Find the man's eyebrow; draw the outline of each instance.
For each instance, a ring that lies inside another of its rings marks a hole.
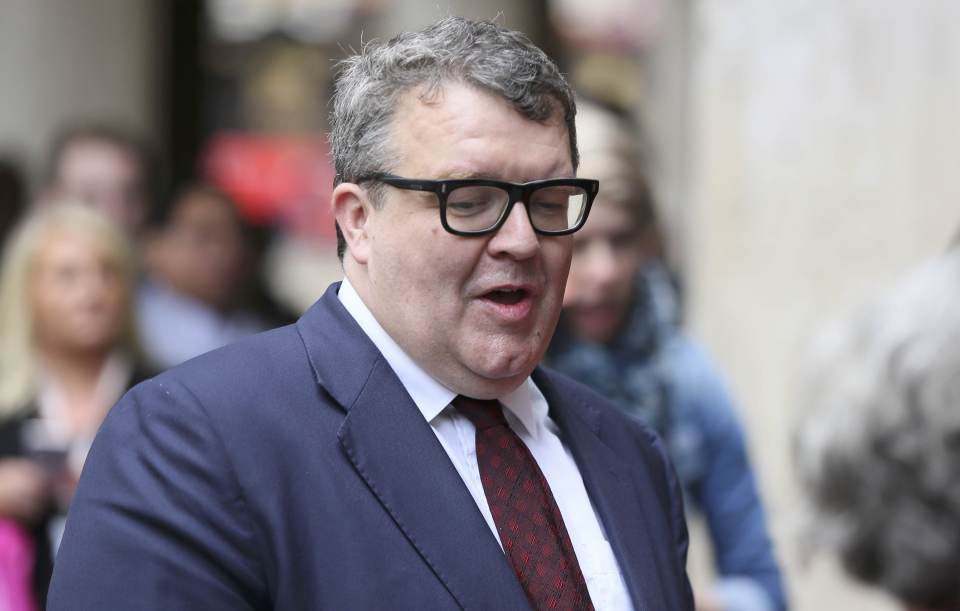
[[[440,179],[451,179],[455,180],[472,179],[482,179],[493,180],[497,179],[490,175],[470,170],[460,170],[440,174]]]
[[[503,181],[503,178],[493,175],[475,171],[467,170],[449,172],[440,174],[440,179],[462,180],[469,179]],[[545,177],[550,179],[571,178],[575,178],[575,174],[570,174],[564,173],[564,175]]]

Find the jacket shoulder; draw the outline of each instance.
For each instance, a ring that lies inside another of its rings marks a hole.
[[[187,389],[205,406],[214,406],[218,404],[242,404],[286,383],[292,383],[291,378],[307,379],[311,377],[303,343],[294,325],[289,325],[252,336],[189,360],[154,377],[151,381],[162,385],[181,386]]]

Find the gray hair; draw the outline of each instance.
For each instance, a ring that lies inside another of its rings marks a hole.
[[[356,181],[387,170],[395,160],[396,152],[390,149],[390,130],[394,109],[400,97],[412,89],[423,86],[425,99],[435,96],[446,82],[458,82],[471,85],[504,98],[523,116],[533,121],[546,122],[559,114],[563,118],[569,137],[571,159],[575,170],[578,164],[575,120],[576,108],[572,90],[554,62],[522,33],[504,28],[491,21],[473,21],[459,17],[448,17],[417,32],[404,32],[385,43],[373,41],[365,45],[360,53],[341,61],[332,101],[330,140],[337,183]],[[338,253],[342,257],[344,243],[338,227]]]
[[[804,415],[794,439],[794,457],[802,485],[808,497],[809,534],[816,545],[837,551],[847,571],[861,580],[882,587],[909,604],[932,609],[957,608],[960,603],[960,389],[960,253],[952,253],[928,263],[900,283],[890,295],[833,326],[820,337],[811,356],[803,405]]]

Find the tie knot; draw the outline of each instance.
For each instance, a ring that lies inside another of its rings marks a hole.
[[[478,431],[497,426],[506,426],[507,424],[501,405],[498,400],[484,400],[458,395],[452,402],[455,408],[463,415],[470,420]]]

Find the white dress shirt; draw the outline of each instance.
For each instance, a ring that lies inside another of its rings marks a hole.
[[[546,399],[529,376],[517,389],[499,399],[505,408],[505,416],[510,426],[529,449],[547,480],[562,515],[595,608],[599,610],[629,610],[633,608],[617,562],[586,491],[580,472],[571,454],[558,437],[559,428],[549,416]],[[476,454],[474,425],[449,404],[457,394],[434,379],[409,357],[381,326],[348,281],[344,278],[339,291],[339,300],[382,354],[431,427],[473,497],[498,543],[499,536],[483,490]]]

